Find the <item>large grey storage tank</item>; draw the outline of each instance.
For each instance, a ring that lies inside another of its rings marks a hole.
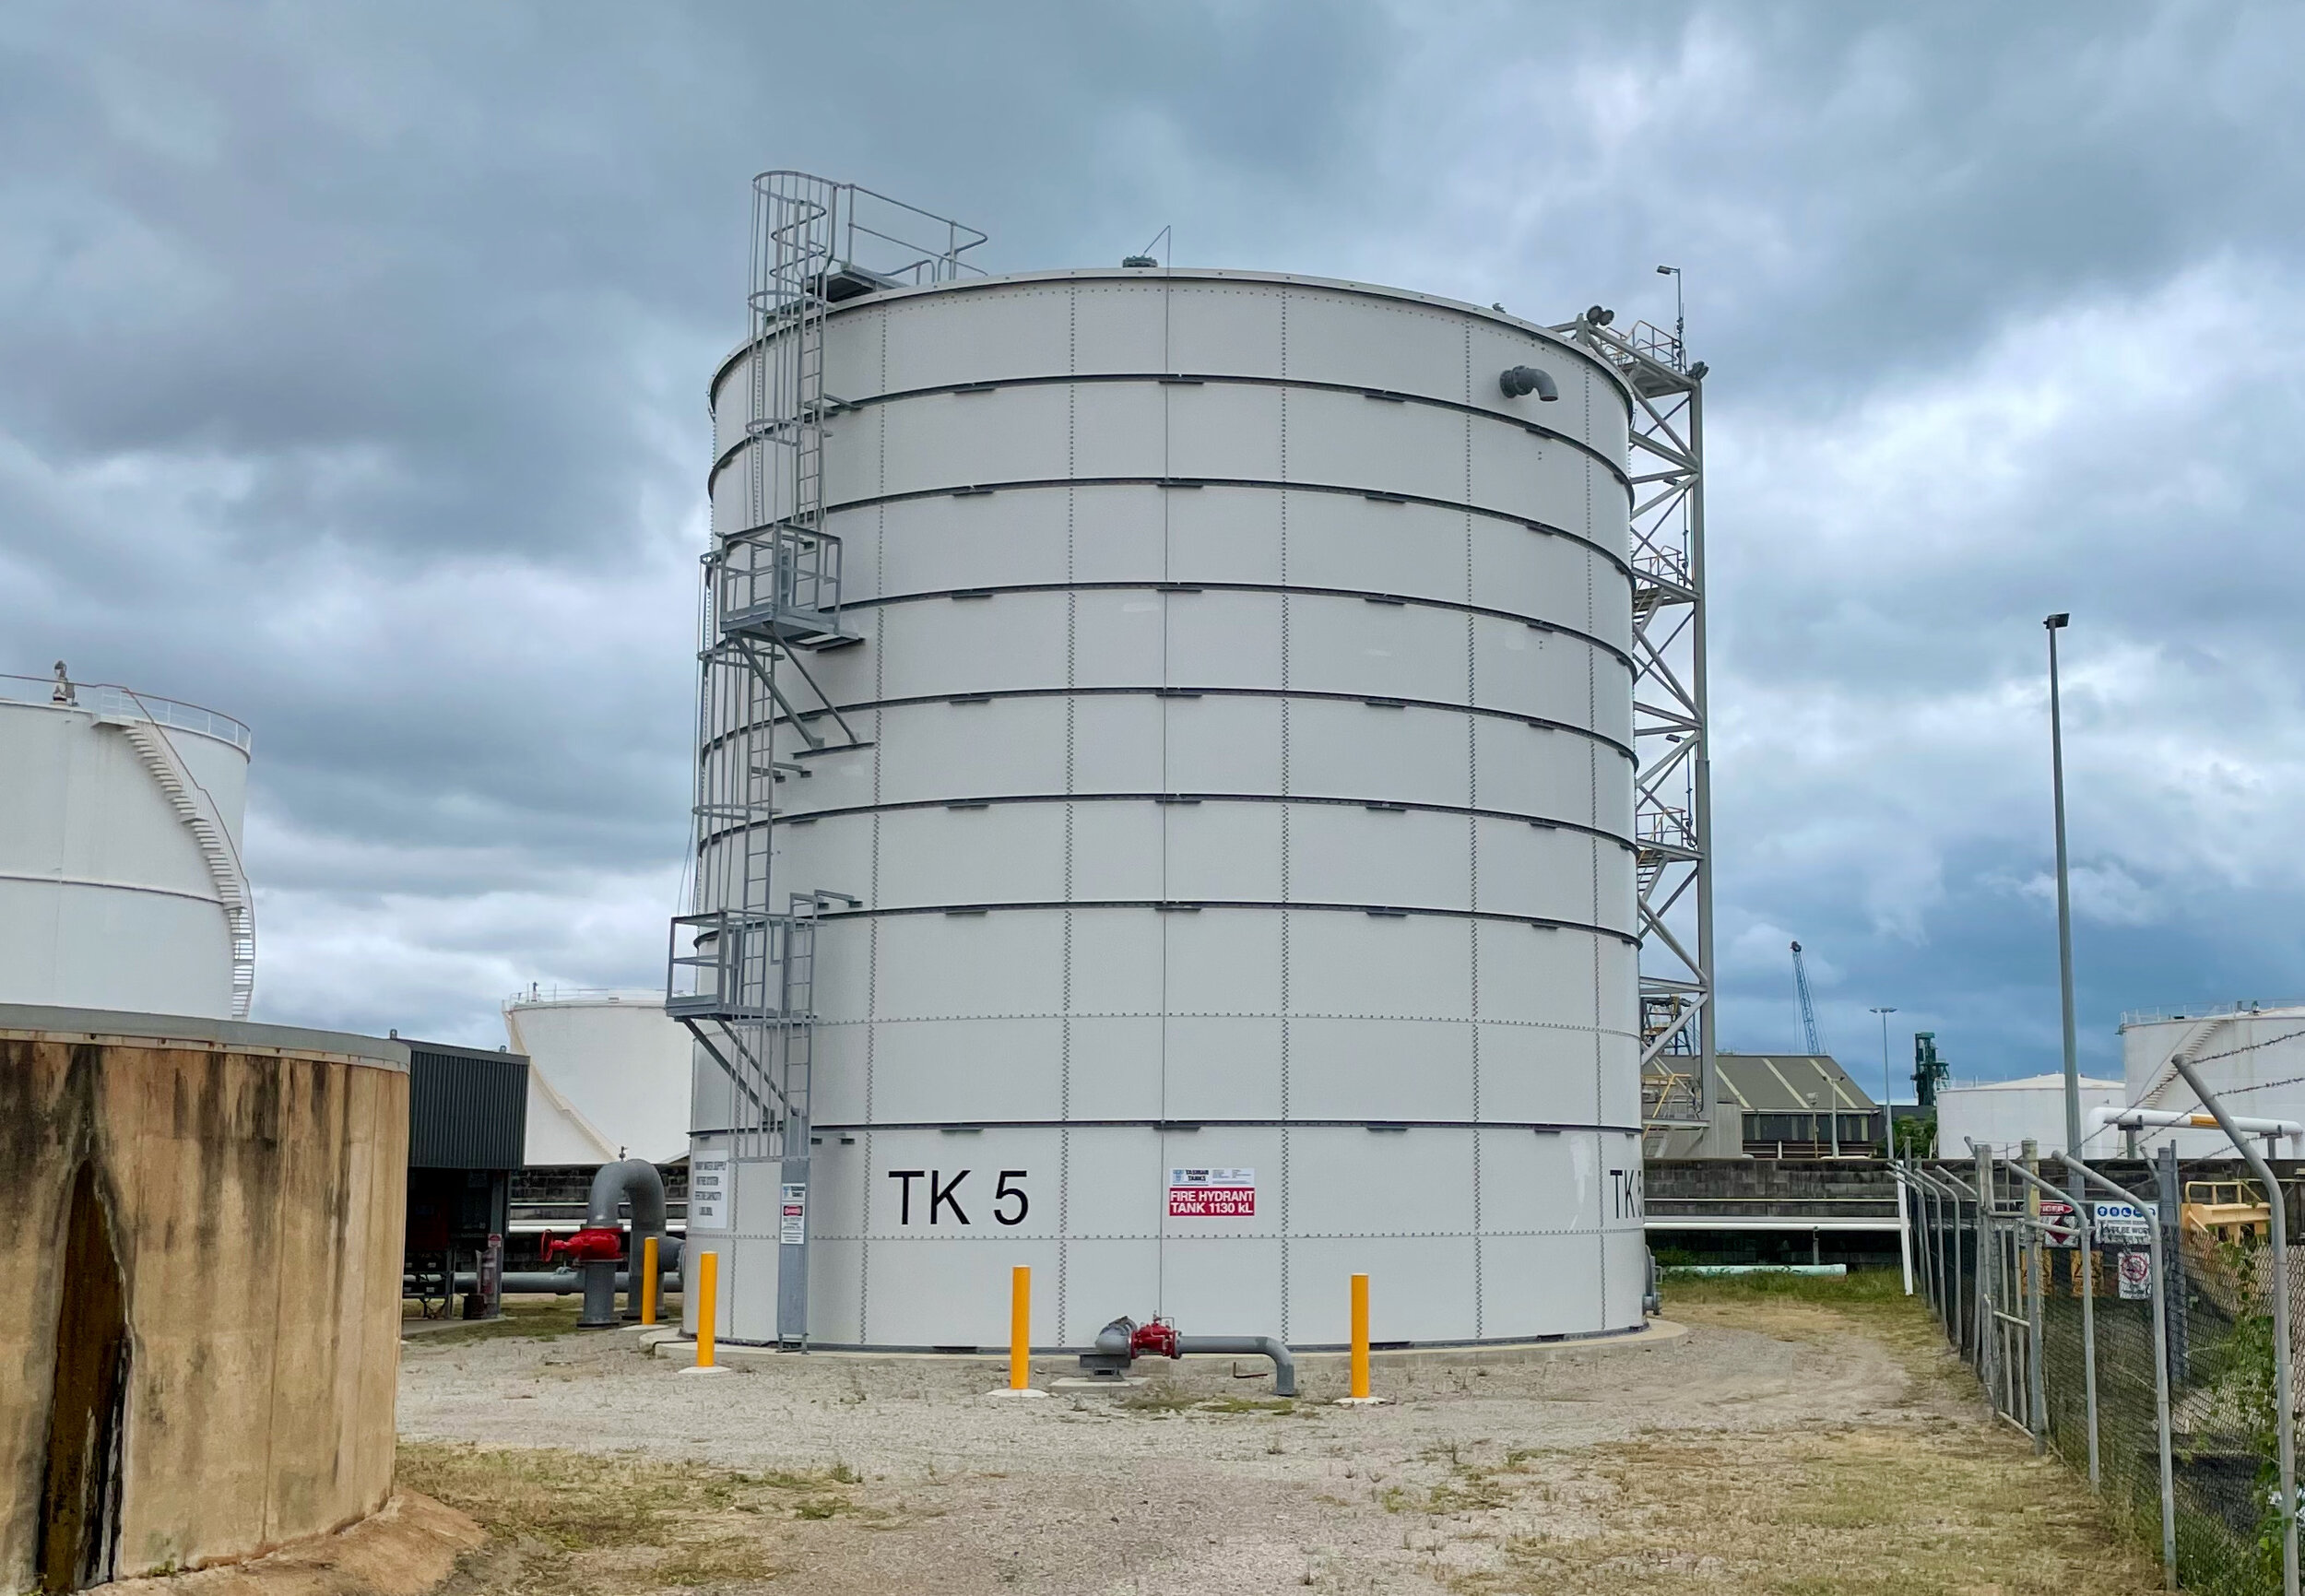
[[[1495,312],[1397,290],[1246,271],[1117,269],[1035,274],[872,292],[832,307],[824,329],[824,527],[842,540],[850,645],[808,666],[869,746],[811,760],[780,788],[773,861],[780,890],[837,889],[859,902],[829,914],[818,939],[809,1328],[817,1345],[956,1346],[1005,1341],[1009,1266],[1035,1265],[1034,1342],[1083,1346],[1116,1314],[1169,1313],[1188,1331],[1280,1334],[1301,1345],[1346,1340],[1348,1275],[1373,1275],[1377,1340],[1444,1343],[1626,1330],[1642,1320],[1626,391],[1607,366],[1543,329]],[[724,1336],[774,1340],[778,1171],[739,1158],[727,1232],[695,1231],[723,1253]],[[753,388],[741,349],[716,377],[715,525],[724,536],[757,521],[742,479]],[[700,1065],[694,1122],[707,1131],[734,1122],[727,1080]],[[1557,402],[1499,382],[1519,366],[1551,376]]]

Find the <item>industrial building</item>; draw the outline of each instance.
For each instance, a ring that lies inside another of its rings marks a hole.
[[[1117,1313],[1341,1343],[1350,1272],[1382,1282],[1386,1340],[1445,1342],[1600,1333],[1638,1326],[1645,1273],[1638,1195],[1644,1053],[1694,1045],[1699,1003],[1673,999],[1663,1033],[1646,1025],[1637,952],[1657,877],[1692,863],[1686,808],[1664,854],[1637,831],[1638,601],[1654,550],[1636,548],[1627,440],[1649,393],[1691,402],[1701,375],[1672,344],[1613,334],[1602,310],[1557,328],[1413,291],[1268,273],[1126,266],[981,278],[961,260],[976,234],[929,218],[927,250],[876,270],[857,257],[894,228],[852,225],[868,195],[774,172],[758,183],[754,328],[714,376],[713,544],[701,698],[695,911],[674,923],[669,1011],[697,1032],[692,1176],[733,1182],[727,1201],[694,1204],[690,1243],[722,1253],[721,1336],[741,1342],[893,1347],[975,1346],[1002,1340],[1009,1266],[1036,1265],[1035,1342],[1083,1345]]]
[[[248,727],[218,712],[115,684],[75,682],[60,661],[52,678],[0,676],[0,1002],[245,1019],[254,989],[254,899],[242,860],[242,826],[252,739]]]
[[[1670,1159],[1752,1157],[1767,1159],[1879,1158],[1884,1136],[1882,1110],[1837,1060],[1827,1054],[1745,1054],[1724,1052],[1716,1055],[1713,1123],[1704,1128],[1651,1128],[1649,1149],[1651,1158]]]
[[[530,1060],[508,1050],[485,1051],[431,1042],[408,1041],[410,1077],[408,1191],[403,1270],[424,1311],[447,1311],[457,1302],[459,1280],[470,1275],[473,1283],[462,1294],[464,1318],[494,1317],[511,1224],[512,1183],[522,1165],[529,1096]]]
[[[2026,1141],[2033,1141],[2041,1151],[2062,1150],[2068,1140],[2063,1074],[2050,1073],[2007,1081],[1938,1087],[1935,1094],[1938,1156],[1951,1160],[1966,1155],[1971,1143],[1991,1145],[1999,1156],[2015,1156]],[[2123,1137],[2096,1111],[2119,1109],[2126,1101],[2122,1082],[2082,1077],[2079,1085],[2084,1129],[2083,1156],[2090,1161],[2123,1155]]]

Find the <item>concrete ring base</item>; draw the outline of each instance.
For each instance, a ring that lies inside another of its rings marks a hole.
[[[1689,1333],[1685,1325],[1661,1318],[1650,1318],[1638,1330],[1614,1335],[1568,1340],[1444,1346],[1372,1349],[1372,1364],[1388,1366],[1404,1364],[1471,1365],[1527,1362],[1575,1354],[1645,1349],[1681,1339]],[[773,1348],[723,1342],[716,1345],[715,1355],[722,1363],[765,1364],[798,1355],[821,1359],[893,1363],[929,1361],[958,1365],[1008,1366],[1006,1350],[967,1353],[817,1351],[798,1354]],[[640,1344],[653,1355],[668,1359],[693,1359],[694,1342],[671,1330],[644,1331]],[[1311,1351],[1291,1349],[1299,1365],[1330,1365],[1348,1358],[1349,1349],[1332,1348]],[[1074,1349],[1035,1350],[1035,1365],[1071,1360]],[[1193,1354],[1216,1359],[1235,1354]]]
[[[293,1542],[260,1557],[178,1575],[129,1578],[99,1588],[113,1596],[424,1596],[454,1576],[461,1559],[486,1543],[486,1533],[467,1516],[430,1497],[412,1493],[394,1495],[379,1511],[342,1531]]]

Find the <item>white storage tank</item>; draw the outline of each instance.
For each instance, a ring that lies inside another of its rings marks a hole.
[[[2180,1048],[2188,1049],[2198,1074],[2235,1116],[2305,1122],[2305,1004],[2239,1002],[2129,1013],[2121,1026],[2126,1102],[2155,1110],[2192,1111],[2198,1100],[2169,1061]],[[2148,1154],[2172,1140],[2181,1159],[2233,1157],[2230,1141],[2218,1129],[2140,1130],[2136,1144]],[[2277,1150],[2286,1156],[2299,1155],[2293,1143],[2283,1142]]]
[[[1992,1145],[2001,1154],[2015,1155],[2025,1140],[2032,1139],[2044,1155],[2063,1149],[2067,1139],[2063,1076],[2054,1073],[2006,1081],[1940,1087],[1936,1096],[1939,1156],[1950,1159],[1967,1156],[1968,1141]],[[2109,1127],[2093,1127],[2089,1115],[2097,1108],[2119,1108],[2125,1102],[2122,1082],[2084,1077],[2078,1082],[2086,1159],[2118,1156],[2122,1149],[2121,1132]]]
[[[662,991],[532,988],[502,1004],[509,1047],[530,1058],[526,1158],[528,1165],[599,1164],[631,1155],[665,1164],[687,1155],[692,1043],[688,1031],[666,1015]]]
[[[862,641],[806,661],[868,746],[810,759],[777,790],[776,891],[845,893],[818,936],[808,1326],[815,1345],[948,1348],[1005,1342],[1011,1265],[1035,1267],[1034,1343],[1082,1347],[1115,1315],[1169,1314],[1188,1334],[1278,1334],[1301,1346],[1346,1341],[1350,1274],[1371,1274],[1378,1341],[1465,1342],[1627,1331],[1643,1321],[1626,388],[1601,361],[1511,315],[1403,290],[1274,274],[1177,268],[1062,271],[885,290],[833,305],[824,326],[823,503],[845,558],[845,622]],[[723,1252],[724,1336],[774,1339],[780,1171],[739,1158],[724,1234],[700,1206],[691,1234]],[[752,525],[744,462],[752,362],[739,349],[715,379],[716,533]],[[730,1083],[699,1055],[694,1154],[709,1167],[732,1152]],[[1557,403],[1499,382],[1521,366],[1549,374]]]
[[[60,662],[53,678],[0,676],[0,1002],[128,1011],[213,1018],[245,1018],[254,987],[254,904],[242,857],[242,832],[252,738],[245,725],[214,711],[111,684],[72,682]]]

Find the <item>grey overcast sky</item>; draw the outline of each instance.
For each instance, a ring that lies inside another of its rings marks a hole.
[[[1577,5],[1510,4],[450,5],[15,0],[0,12],[0,669],[116,680],[226,709],[256,728],[249,846],[262,932],[257,1018],[495,1043],[498,999],[519,985],[656,983],[685,837],[695,557],[704,540],[705,376],[740,331],[749,175],[796,165],[899,195],[984,226],[992,270],[1111,263],[1173,224],[1176,261],[1388,281],[1556,320],[1596,300],[1661,322],[1672,313],[1661,261],[1685,267],[1692,350],[1708,361],[1723,1042],[1754,1050],[1797,1044],[1787,940],[1809,948],[1828,1046],[1877,1067],[1876,1002],[1936,1033],[1964,1078],[2053,1069],[2058,1051],[2041,615],[2069,608],[2068,740],[2084,1062],[2114,1074],[2122,1010],[2305,992],[2300,425],[2305,420],[2304,8],[2284,4]]]

